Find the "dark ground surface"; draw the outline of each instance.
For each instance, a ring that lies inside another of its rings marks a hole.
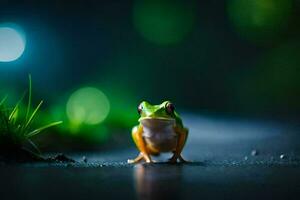
[[[50,164],[44,163],[13,165],[0,164],[0,199],[131,199],[248,199],[300,199],[300,136],[299,127],[292,123],[287,125],[268,121],[260,121],[216,118],[192,116],[186,115],[183,120],[190,129],[190,136],[183,153],[184,157],[194,162],[187,164],[171,165],[162,163],[130,165],[126,163],[127,159],[137,155],[137,151],[133,148],[102,152],[86,153],[78,153],[70,156],[79,162],[72,164]],[[256,156],[251,155],[251,151],[255,149],[258,152]],[[83,162],[82,156],[87,156],[87,163]],[[283,159],[279,158],[281,154],[285,155]],[[157,160],[166,159],[167,155]]]

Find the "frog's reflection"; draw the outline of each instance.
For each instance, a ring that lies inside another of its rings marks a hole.
[[[181,182],[182,166],[175,165],[159,164],[150,165],[144,164],[140,164],[135,166],[134,171],[134,177],[136,193],[139,200],[149,200],[156,199],[154,200],[165,199],[180,199],[181,193],[180,195],[181,189]]]

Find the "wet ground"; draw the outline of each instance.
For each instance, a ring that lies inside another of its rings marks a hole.
[[[172,165],[163,163],[130,165],[126,163],[126,159],[136,157],[137,151],[133,148],[110,151],[88,153],[82,152],[69,155],[79,162],[72,164],[48,164],[44,163],[13,165],[0,164],[0,199],[106,199],[199,199],[204,198],[217,199],[299,199],[300,189],[300,135],[299,128],[295,123],[284,124],[276,122],[204,117],[185,115],[184,121],[190,129],[190,136],[183,153],[184,157],[193,162],[186,164]],[[160,162],[169,157],[169,154],[156,159]],[[86,160],[81,157],[86,156]]]

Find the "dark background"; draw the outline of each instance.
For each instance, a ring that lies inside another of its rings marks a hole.
[[[178,20],[178,30],[165,27],[161,40],[180,33],[181,29],[188,29],[179,41],[171,43],[152,42],[143,37],[135,23],[134,9],[141,9],[143,1],[25,1],[1,1],[0,9],[0,22],[12,22],[21,26],[26,34],[27,46],[24,55],[18,60],[12,63],[0,63],[2,86],[13,79],[18,83],[25,83],[28,72],[32,74],[36,90],[46,98],[55,102],[57,97],[84,84],[95,84],[101,87],[121,88],[131,93],[130,100],[136,102],[143,98],[158,104],[163,99],[171,99],[184,108],[194,111],[204,110],[222,112],[261,114],[281,114],[292,115],[299,112],[299,42],[299,1],[282,0],[278,1],[266,0],[254,2],[229,0],[225,1],[216,0],[208,1],[149,1],[149,6],[145,2],[150,17],[162,16],[160,21]],[[253,21],[256,15],[261,18],[261,24],[256,26]],[[157,11],[162,6],[164,10],[162,14]],[[179,21],[182,13],[184,22]]]
[[[107,118],[99,125],[93,128],[101,128],[102,133],[114,127],[128,128],[135,124],[138,117],[136,110],[138,103],[144,99],[156,104],[168,99],[174,102],[180,112],[191,112],[200,114],[227,115],[265,118],[288,119],[297,119],[300,109],[299,78],[300,70],[299,1],[287,0],[262,0],[248,1],[244,0],[178,1],[93,1],[89,0],[81,1],[30,1],[0,0],[0,23],[14,23],[21,27],[26,36],[26,48],[23,55],[18,60],[11,62],[0,62],[0,91],[2,96],[8,93],[12,102],[16,102],[28,85],[27,76],[32,73],[34,100],[45,99],[43,120],[64,120],[65,132],[70,132],[70,121],[66,115],[66,104],[71,94],[81,87],[90,86],[100,89],[107,97],[110,103],[110,111]]]

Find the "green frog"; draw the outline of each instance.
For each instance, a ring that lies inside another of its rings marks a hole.
[[[188,129],[184,126],[182,121],[179,115],[175,110],[174,104],[169,101],[165,101],[161,104],[157,105],[152,105],[146,101],[142,101],[138,107],[138,112],[140,116],[139,120],[139,125],[135,126],[132,130],[132,136],[133,140],[137,147],[140,152],[138,156],[134,159],[128,161],[128,163],[137,163],[143,160],[148,163],[152,163],[153,161],[151,155],[157,156],[161,153],[166,152],[172,152],[173,156],[169,160],[170,163],[175,163],[178,161],[182,162],[186,162],[181,153],[188,137]]]

